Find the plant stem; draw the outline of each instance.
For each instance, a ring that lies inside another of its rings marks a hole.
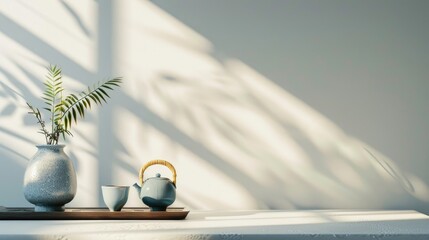
[[[42,119],[40,111],[36,108],[36,109],[31,105],[28,102],[26,103],[31,110],[33,112],[29,112],[34,115],[36,115],[35,116],[38,121],[38,122],[41,126],[42,133],[44,134],[45,138],[47,144],[50,144],[49,138],[49,134],[45,127],[44,121]],[[37,109],[37,111],[35,110]]]
[[[54,125],[55,111],[54,113],[55,107],[55,102],[56,96],[55,94],[52,102],[51,111],[51,132],[53,135],[54,131]]]

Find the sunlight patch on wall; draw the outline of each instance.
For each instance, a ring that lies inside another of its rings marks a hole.
[[[243,186],[248,192],[241,197],[248,198],[250,208],[254,201],[260,208],[276,208],[300,206],[312,206],[359,207],[382,206],[384,201],[408,201],[402,190],[398,190],[398,181],[391,176],[388,181],[374,169],[373,160],[365,153],[364,145],[348,136],[331,121],[239,60],[220,60],[214,57],[210,51],[182,43],[184,38],[191,43],[198,42],[198,38],[186,29],[179,28],[177,19],[169,17],[149,2],[140,2],[135,5],[121,5],[119,16],[124,25],[132,26],[140,11],[150,11],[150,21],[145,21],[143,27],[121,29],[117,40],[123,51],[119,54],[118,69],[122,69],[129,81],[124,86],[128,95],[121,100],[129,110],[139,109],[134,119],[149,124],[162,134],[163,138],[151,138],[147,145],[156,143],[163,147],[164,155],[171,156],[179,162],[183,161],[182,157],[171,153],[186,150],[193,154],[195,160],[209,164],[203,167],[196,163],[192,170],[182,169],[184,175],[193,175],[206,169],[217,170],[225,173],[223,178],[235,180],[235,186]],[[220,196],[212,195],[210,190],[202,189],[198,193],[200,199],[211,199],[216,207],[222,206]],[[191,181],[183,184],[190,186],[195,183]]]
[[[6,4],[3,4],[0,13],[10,20],[25,31],[34,36],[47,45],[69,58],[75,63],[80,65],[89,71],[95,72],[97,66],[96,51],[96,47],[94,39],[96,30],[96,23],[94,16],[97,16],[97,3],[94,1],[77,2],[69,1],[43,1],[37,0],[35,1],[11,1]],[[20,14],[16,14],[16,9],[20,9]],[[55,59],[45,59],[49,62]],[[20,37],[26,37],[21,34]]]
[[[123,33],[146,34],[158,36],[158,37],[167,41],[172,41],[176,43],[180,43],[183,47],[187,47],[199,51],[208,51],[212,49],[212,45],[211,42],[184,24],[179,21],[171,15],[147,1],[132,0],[124,4],[117,1],[118,14],[120,21],[124,21],[127,22],[129,27],[125,28],[120,27],[118,30],[121,34]],[[135,32],[135,29],[144,30],[144,32]],[[144,44],[144,40],[140,43]]]
[[[115,182],[131,184],[138,181],[138,171],[147,161],[155,159],[165,159],[171,162],[175,166],[177,173],[178,201],[174,204],[178,206],[181,204],[191,208],[206,209],[213,208],[213,205],[222,206],[229,208],[239,208],[244,205],[256,207],[256,203],[252,200],[252,196],[244,189],[234,181],[234,176],[228,176],[221,170],[214,167],[185,148],[175,139],[161,132],[158,124],[141,118],[130,110],[122,109],[117,109],[115,112],[115,121],[123,123],[120,128],[116,128],[116,133],[119,138],[119,142],[123,143],[120,153],[118,154],[117,165],[115,172]],[[152,177],[159,172],[163,176],[171,178],[171,172],[163,166],[153,166],[144,171],[144,179]],[[128,204],[129,206],[142,204],[133,189]],[[229,197],[219,198],[220,195]]]

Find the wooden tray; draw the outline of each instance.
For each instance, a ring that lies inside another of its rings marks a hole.
[[[149,210],[149,208],[124,208],[119,212],[111,212],[106,208],[66,208],[64,212],[34,212],[34,208],[2,208],[0,210],[0,220],[180,220],[185,219],[189,212],[181,208],[168,208],[167,211],[162,211],[154,212]]]

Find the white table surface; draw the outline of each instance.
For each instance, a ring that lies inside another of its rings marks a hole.
[[[413,239],[429,239],[429,216],[415,211],[372,211],[314,210],[310,211],[191,211],[185,220],[169,220],[153,221],[121,220],[95,221],[91,220],[71,221],[0,221],[0,239],[131,239],[280,239]]]

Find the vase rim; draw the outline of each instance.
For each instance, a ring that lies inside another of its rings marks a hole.
[[[65,144],[40,144],[35,146],[38,148],[42,148],[40,147],[45,148],[64,148],[65,146]]]

